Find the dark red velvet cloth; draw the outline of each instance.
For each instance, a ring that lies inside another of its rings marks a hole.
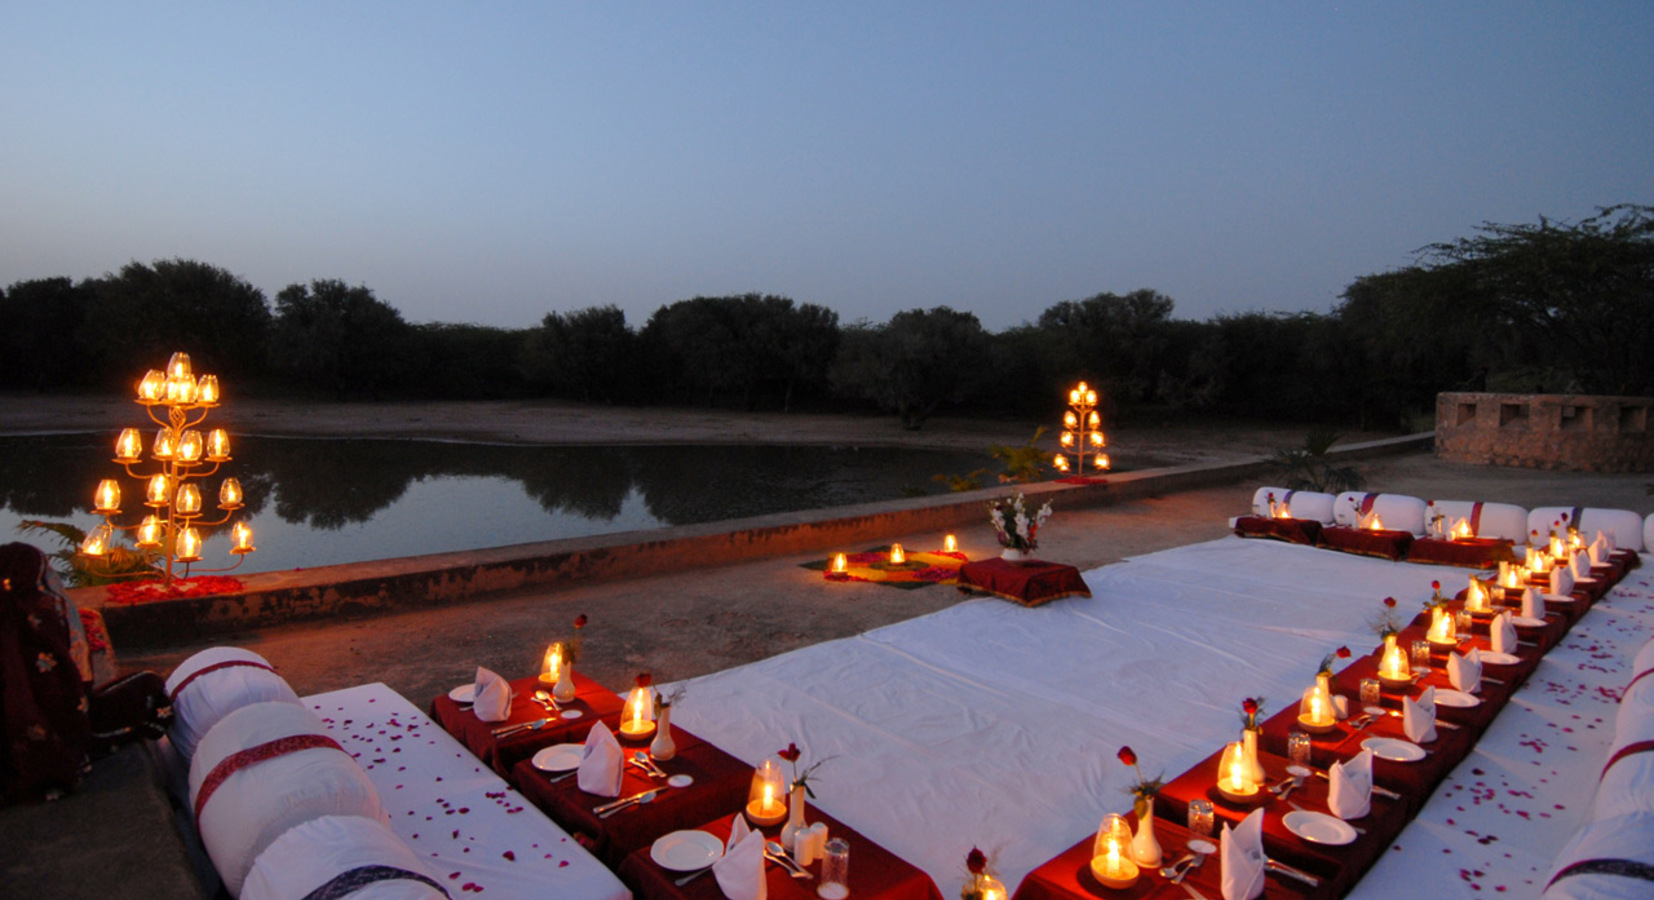
[[[942,895],[928,875],[881,846],[819,810],[809,807],[806,812],[807,823],[826,822],[830,838],[842,838],[850,844],[848,877],[849,895],[857,900],[942,900]],[[632,891],[635,900],[725,900],[712,872],[679,887],[673,882],[685,873],[665,870],[651,860],[647,846],[628,855],[616,871],[620,878]],[[765,863],[767,900],[816,900],[816,880],[794,879],[777,864]],[[723,841],[727,841],[735,812],[710,821],[683,825],[710,833]],[[760,829],[771,839],[777,838],[781,825]],[[808,868],[819,878],[819,861]]]
[[[1408,531],[1361,529],[1334,526],[1322,529],[1321,546],[1331,549],[1399,561],[1405,558],[1415,537]]]
[[[1092,876],[1089,865],[1095,836],[1087,836],[1063,853],[1032,871],[1014,894],[1013,900],[1178,900],[1188,900],[1193,896],[1186,886],[1192,887],[1208,900],[1222,900],[1220,881],[1221,864],[1216,854],[1207,857],[1201,866],[1191,871],[1182,885],[1173,885],[1156,873],[1144,872],[1131,888],[1120,890],[1106,888]],[[1301,900],[1305,898],[1334,898],[1327,880],[1316,888],[1274,875],[1265,878],[1264,900]],[[1163,849],[1168,864],[1181,856],[1192,834],[1179,821],[1160,817],[1155,823],[1156,837]],[[1137,822],[1134,815],[1131,819],[1134,829]]]
[[[1313,546],[1320,544],[1323,527],[1322,523],[1312,520],[1273,517],[1252,515],[1239,517],[1235,524],[1234,533],[1239,536],[1269,538]]]
[[[1433,538],[1415,538],[1409,545],[1406,558],[1410,562],[1473,568],[1487,568],[1496,566],[1501,562],[1517,562],[1512,541],[1503,539],[1475,538],[1448,540]]]
[[[1029,607],[1035,607],[1054,600],[1072,596],[1090,597],[1091,593],[1077,568],[1069,565],[1035,560],[1016,562],[995,558],[965,564],[960,567],[957,584],[960,590],[986,593]]]
[[[553,744],[583,742],[592,725],[601,718],[611,717],[611,727],[617,722],[624,702],[618,695],[576,671],[572,677],[578,693],[573,701],[561,705],[566,710],[579,710],[583,715],[573,719],[561,719],[538,730],[521,732],[502,739],[493,735],[494,730],[555,715],[531,700],[534,690],[551,688],[532,676],[511,681],[513,700],[506,721],[484,722],[477,718],[470,705],[460,705],[444,694],[431,701],[430,710],[432,718],[500,775],[507,777],[517,763],[529,758],[539,749]]]
[[[633,765],[626,765],[620,794],[621,798],[652,789],[661,790],[653,802],[628,809],[602,820],[592,810],[615,799],[586,793],[579,788],[575,774],[553,782],[561,773],[546,773],[534,768],[529,759],[515,764],[510,779],[524,796],[594,852],[607,866],[616,867],[630,852],[650,846],[657,838],[690,824],[709,821],[745,804],[754,768],[675,725],[671,732],[678,749],[674,758],[656,764],[670,775],[688,774],[695,779],[687,788],[673,789]],[[628,756],[635,752],[633,745],[623,742]]]

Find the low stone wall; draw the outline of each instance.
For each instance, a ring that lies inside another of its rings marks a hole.
[[[480,596],[530,588],[637,577],[875,543],[908,534],[940,531],[983,521],[985,502],[1005,496],[1006,487],[775,515],[681,527],[248,575],[241,594],[172,600],[131,606],[109,604],[103,587],[71,591],[78,605],[101,609],[116,646],[155,646],[280,624],[461,603]],[[1260,458],[1236,463],[1186,465],[1110,475],[1103,483],[1081,484],[1046,482],[1020,488],[1034,505],[1060,495],[1063,508],[1092,506],[1263,476],[1269,463]],[[1426,450],[1432,438],[1429,433],[1339,447],[1332,455],[1348,460]]]
[[[1612,473],[1616,472],[1654,472],[1654,398],[1561,394],[1439,393],[1436,412],[1436,451],[1441,458],[1473,463],[1532,468]]]

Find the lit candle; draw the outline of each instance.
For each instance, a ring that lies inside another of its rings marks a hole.
[[[237,522],[232,528],[232,535],[233,545],[230,553],[239,555],[255,551],[257,549],[252,545],[253,533],[252,528],[244,522]]]
[[[1111,461],[1109,455],[1100,453],[1096,455],[1094,462],[1097,469],[1102,470],[1107,470],[1111,468]]]
[[[176,443],[173,433],[170,429],[163,428],[157,432],[152,448],[152,456],[159,460],[170,460],[174,455]]]
[[[174,499],[174,505],[177,512],[180,516],[194,516],[199,514],[201,509],[201,498],[198,486],[192,483],[186,483],[179,486]]]
[[[1053,460],[1053,464],[1056,469],[1063,472],[1069,471],[1069,464],[1068,459],[1064,456],[1059,454],[1054,456]]]
[[[1222,792],[1238,796],[1249,796],[1256,793],[1258,789],[1257,785],[1251,780],[1246,761],[1246,754],[1242,743],[1237,741],[1226,746],[1221,761],[1221,775],[1219,787]]]
[[[548,646],[544,658],[543,670],[539,676],[539,682],[547,684],[554,684],[559,680],[561,673],[563,648],[561,642],[555,642]]]
[[[175,454],[180,461],[190,463],[195,462],[201,458],[204,449],[202,436],[199,431],[192,429],[183,432],[179,439]]]
[[[1431,609],[1432,618],[1427,634],[1427,639],[1430,643],[1439,644],[1452,644],[1456,643],[1455,629],[1453,616],[1444,607],[1435,607]]]
[[[144,549],[159,549],[162,545],[162,534],[163,528],[158,518],[151,513],[144,518],[137,529],[135,542],[138,547]]]
[[[1406,654],[1398,644],[1396,634],[1385,635],[1385,642],[1378,673],[1382,679],[1394,681],[1410,680],[1410,666]]]
[[[112,479],[102,479],[95,490],[94,503],[94,511],[100,514],[108,515],[120,512],[121,493],[118,483]]]
[[[198,383],[197,390],[197,401],[204,405],[216,405],[220,400],[219,385],[215,375],[202,375]]]
[[[141,380],[138,386],[137,391],[140,403],[147,404],[153,404],[160,401],[165,394],[166,378],[160,370],[149,370]]]
[[[234,478],[227,478],[222,482],[219,494],[219,508],[225,510],[232,510],[242,507],[244,498],[243,492],[238,480]]]
[[[755,768],[747,802],[744,811],[753,824],[762,826],[779,824],[787,814],[787,806],[782,788],[783,776],[779,762],[773,758],[768,758]]]
[[[653,711],[653,688],[639,686],[633,688],[627,701],[625,715],[620,728],[622,735],[629,738],[638,739],[646,737],[653,733],[656,728]]]
[[[115,454],[117,462],[125,463],[136,462],[141,454],[141,438],[137,429],[128,427],[122,430],[116,442]]]
[[[196,529],[192,527],[185,527],[179,531],[175,547],[175,556],[179,561],[188,562],[196,561],[200,558],[201,540]]]
[[[944,550],[947,552],[957,552],[957,540],[955,535],[951,534],[946,534],[944,540]]]
[[[227,461],[230,457],[230,443],[226,432],[221,428],[215,428],[208,434],[206,454],[208,461],[219,462]]]
[[[906,563],[905,553],[902,547],[898,542],[892,545],[890,552],[890,563],[893,565],[901,565]]]
[[[146,504],[153,506],[165,506],[170,503],[171,495],[171,484],[169,478],[163,474],[158,474],[151,477],[146,492]]]
[[[80,552],[86,556],[95,557],[101,557],[109,551],[109,544],[112,534],[110,527],[106,524],[101,524],[87,534],[80,546]]]
[[[1384,529],[1381,517],[1376,512],[1371,516],[1370,529],[1376,531]]]
[[[1132,833],[1124,818],[1117,814],[1112,813],[1105,815],[1093,844],[1093,854],[1090,865],[1093,875],[1108,889],[1121,889],[1129,887],[1139,878],[1140,868],[1131,855]]]
[[[843,573],[847,571],[847,556],[843,553],[839,553],[834,555],[832,566],[832,571],[836,573]]]
[[[174,352],[169,359],[167,366],[166,377],[171,378],[184,378],[192,376],[190,356],[183,352]]]
[[[1470,526],[1468,520],[1464,519],[1460,519],[1456,525],[1453,532],[1453,538],[1456,540],[1468,539],[1472,536]]]

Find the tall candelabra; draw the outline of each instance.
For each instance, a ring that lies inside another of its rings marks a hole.
[[[102,479],[94,493],[94,511],[105,520],[84,538],[79,553],[94,559],[106,557],[114,543],[116,531],[131,531],[137,549],[162,552],[165,558],[164,585],[172,585],[176,563],[182,563],[187,578],[191,564],[200,560],[203,540],[199,529],[224,525],[245,502],[240,482],[232,477],[223,478],[218,493],[218,508],[224,515],[213,521],[203,521],[200,481],[216,474],[221,464],[231,461],[229,437],[222,428],[214,428],[204,436],[198,428],[220,402],[220,391],[216,375],[193,376],[188,355],[180,352],[172,354],[165,371],[149,370],[138,384],[136,400],[159,428],[150,447],[151,471],[141,473],[143,442],[138,428],[124,428],[116,440],[114,462],[122,465],[129,477],[146,482],[144,505],[152,510],[136,525],[117,525],[113,518],[121,513],[121,488],[115,479]],[[246,554],[254,551],[252,529],[240,520],[231,528],[233,565],[205,571],[227,571],[241,564]]]
[[[1101,418],[1097,410],[1098,394],[1083,381],[1069,392],[1069,409],[1065,412],[1059,441],[1061,450],[1053,456],[1053,467],[1062,472],[1084,475],[1088,462],[1097,475],[1110,469],[1109,455],[1102,451],[1107,442],[1101,427]]]

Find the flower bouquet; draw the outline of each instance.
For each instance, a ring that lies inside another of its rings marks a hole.
[[[1053,514],[1049,500],[1031,517],[1027,513],[1024,495],[1017,491],[1012,497],[988,503],[989,520],[995,529],[998,542],[1008,551],[1005,555],[1007,559],[1018,559],[1036,550],[1038,546],[1037,536],[1039,528]]]

